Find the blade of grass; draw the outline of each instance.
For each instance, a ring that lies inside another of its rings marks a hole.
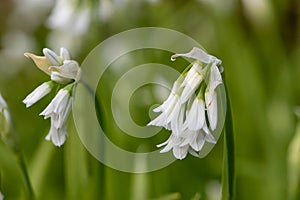
[[[222,200],[231,200],[235,199],[235,155],[234,136],[232,120],[231,106],[227,88],[226,88],[227,94],[227,108],[225,124],[224,148],[223,165],[222,189]],[[226,87],[226,83],[225,86]]]

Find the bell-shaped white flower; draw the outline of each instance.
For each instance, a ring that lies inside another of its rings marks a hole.
[[[221,74],[218,68],[215,64],[212,64],[210,74],[209,83],[207,88],[205,92],[205,100],[207,111],[208,118],[210,126],[211,129],[214,130],[216,129],[218,117],[218,112],[217,103],[218,105],[217,99],[217,95],[216,90],[217,86],[223,83],[222,80]]]
[[[188,129],[192,131],[196,131],[202,129],[206,119],[205,118],[205,102],[202,100],[204,99],[198,98],[196,97],[193,102],[189,110],[187,110],[186,117],[183,128],[186,129]]]
[[[53,82],[51,81],[47,82],[45,82],[39,86],[33,91],[28,95],[26,97],[23,101],[24,104],[26,104],[26,107],[29,107],[36,103],[38,101],[45,96],[52,90],[53,86]]]
[[[44,115],[45,120],[46,119],[53,116],[57,116],[59,118],[55,118],[56,120],[54,121],[56,127],[61,127],[66,121],[70,112],[73,100],[73,98],[70,94],[70,91],[69,91],[65,89],[61,89],[50,103],[40,115]]]
[[[64,142],[67,135],[66,126],[66,122],[70,113],[73,101],[73,97],[70,94],[72,87],[73,86],[68,86],[65,88],[61,89],[50,103],[40,115],[43,115],[45,119],[49,118],[50,116],[51,120],[51,127],[49,133],[46,138],[48,140],[52,140],[53,144],[57,146],[61,146]]]
[[[54,124],[56,123],[56,119],[54,119],[54,115],[52,118],[51,116],[51,125],[50,130],[45,139],[52,142],[54,145],[59,147],[63,145],[66,140],[67,135],[68,135],[66,130],[66,126],[64,125],[61,127],[57,128]]]

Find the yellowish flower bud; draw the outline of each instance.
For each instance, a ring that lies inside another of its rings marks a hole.
[[[50,69],[48,68],[53,65],[51,63],[46,57],[47,56],[38,56],[34,54],[30,53],[24,53],[24,56],[28,57],[26,58],[31,58],[34,62],[38,68],[45,72],[46,74],[50,75],[51,73]]]

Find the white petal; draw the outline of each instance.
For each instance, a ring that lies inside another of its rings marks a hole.
[[[2,108],[7,108],[7,104],[5,100],[4,99],[0,93],[0,110],[4,109]]]
[[[190,109],[187,113],[187,115],[183,128],[184,129],[189,128],[187,129],[192,130],[196,131],[199,130],[203,127],[205,119],[205,108],[203,100],[198,98],[195,98]]]
[[[79,69],[80,68],[78,63],[76,61],[72,60],[64,60],[63,63],[63,65],[59,66],[54,66],[50,67],[51,71],[55,71],[59,72],[62,77],[70,79],[74,79],[74,81],[76,77]]]
[[[60,57],[64,60],[70,60],[71,58],[70,54],[68,50],[66,48],[62,47],[61,49],[60,47]]]
[[[62,113],[64,109],[65,109],[68,104],[68,103],[70,96],[69,92],[68,91],[64,89],[60,89],[59,91],[49,104],[40,115],[44,115],[45,120],[47,118],[48,118],[55,113],[55,114],[59,115],[63,115]]]
[[[213,135],[209,133],[210,134],[206,134],[205,139],[207,142],[211,143],[216,144],[216,141]]]
[[[50,130],[48,134],[45,139],[49,141],[51,140],[52,142],[55,146],[59,146],[59,147],[63,145],[66,139],[67,134],[66,129],[66,128],[64,125],[63,127],[58,129],[53,126],[54,121],[52,119],[51,121],[51,125]]]
[[[180,102],[183,103],[185,103],[190,97],[191,99],[192,94],[196,91],[203,79],[203,76],[198,73],[195,73],[194,76],[190,77],[192,78],[187,80],[180,98]]]
[[[207,113],[210,126],[211,129],[214,130],[216,129],[217,125],[218,116],[217,103],[218,103],[217,100],[217,95],[215,91],[212,96],[212,98],[211,102],[207,101],[206,100]],[[205,93],[205,99],[207,99],[207,94],[209,93]]]
[[[206,122],[205,122],[202,130],[204,131],[206,135],[205,134],[205,139],[207,142],[215,144],[216,142],[215,138],[214,137],[207,126]]]
[[[66,77],[61,76],[61,73],[54,71],[56,72],[51,72],[51,80],[52,80],[60,84],[66,84],[72,81],[72,79],[64,78]]]
[[[195,149],[196,151],[200,151],[202,148],[205,142],[205,136],[206,134],[201,130],[197,132],[197,137],[195,141],[193,141],[195,142],[191,144],[191,147]]]
[[[166,141],[160,144],[156,145],[158,148],[159,148],[168,144],[172,138],[173,136],[172,134]]]
[[[164,103],[162,104],[156,108],[152,110],[155,112],[163,112],[169,108],[173,106],[173,105],[177,99],[177,97],[172,93],[170,93],[170,94],[166,101],[162,102]]]
[[[165,153],[171,150],[175,145],[175,141],[174,141],[175,139],[173,135],[171,135],[169,139],[164,143],[163,143],[159,146],[162,146],[162,144],[167,145],[159,152],[161,153]]]
[[[175,157],[176,158],[181,160],[185,158],[188,152],[189,146],[187,145],[183,147],[181,147],[177,146],[173,147],[173,153]]]
[[[171,120],[170,119],[172,134],[179,136],[182,131],[183,123],[184,123],[185,107],[186,105],[184,104],[180,105],[179,102],[174,110],[173,117]]]
[[[24,104],[26,104],[26,107],[29,107],[38,101],[45,96],[51,91],[51,87],[50,87],[49,83],[45,82],[47,83],[44,83],[39,86],[33,91],[28,95],[27,96],[23,101]]]
[[[191,67],[187,73],[187,74],[184,79],[184,80],[180,86],[181,87],[185,86],[186,84],[187,86],[187,81],[191,79],[198,73],[198,70],[195,69],[199,67],[199,64],[196,62],[195,62],[192,67]]]
[[[54,52],[51,50],[47,48],[45,48],[44,47],[43,52],[49,62],[56,66],[58,66],[62,64],[62,62],[58,55]]]
[[[62,127],[66,122],[69,116],[70,112],[72,108],[72,104],[73,100],[74,99],[70,98],[68,103],[65,107],[62,113],[59,113],[59,117],[58,121],[57,128]]]
[[[182,136],[184,138],[181,144],[179,145],[181,146],[190,145],[195,139],[196,141],[196,135],[197,137],[196,131],[194,131],[186,130]]]
[[[209,89],[213,91],[215,90],[217,86],[223,83],[221,74],[218,68],[214,62],[211,67],[211,71],[210,75],[209,86],[210,88]]]
[[[194,149],[190,148],[189,147],[188,151],[190,154],[196,157],[199,157],[199,155]]]
[[[177,98],[177,93],[180,87],[180,85],[178,81],[175,81],[173,85],[172,89],[167,99],[167,100],[164,101],[163,104],[153,110],[155,112],[161,112],[165,110],[173,104],[172,102],[174,102]]]
[[[191,58],[202,61],[202,62],[206,63],[210,63],[212,59],[211,56],[212,58],[212,56],[208,54],[203,50],[199,48],[195,47],[189,52],[184,54],[176,54],[171,57],[171,60],[174,61],[177,57],[181,56],[184,57]]]
[[[44,119],[46,119],[50,117],[53,112],[54,108],[52,104],[52,102],[50,102],[50,104],[39,114],[44,116]]]

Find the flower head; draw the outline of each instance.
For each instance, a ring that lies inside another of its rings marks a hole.
[[[51,80],[52,80],[60,84],[66,84],[72,81],[73,80],[77,82],[79,81],[81,74],[81,70],[78,63],[76,61],[72,60],[69,52],[67,49],[63,48],[60,49],[60,53],[59,57],[55,52],[47,48],[43,49],[44,56],[37,56],[31,53],[25,53],[24,55],[29,58],[30,58],[34,61],[38,68],[45,72],[47,74],[51,76]]]
[[[185,54],[176,54],[171,57],[172,62],[178,57],[181,56],[196,59],[196,60],[192,65],[187,68],[188,72],[183,74],[174,84],[171,93],[165,102],[153,110],[156,112],[162,112],[147,125],[161,126],[172,131],[171,135],[167,141],[157,146],[160,147],[165,146],[160,153],[169,152],[172,148],[174,156],[178,159],[184,159],[188,153],[198,157],[198,153],[203,147],[206,141],[215,145],[216,141],[212,133],[217,128],[218,119],[217,96],[216,88],[223,83],[222,80],[221,74],[218,67],[221,65],[221,61],[215,57],[207,54],[207,53],[200,49],[195,47],[189,52]]]
[[[72,94],[74,86],[78,83],[81,75],[81,70],[78,63],[74,60],[72,60],[69,52],[67,49],[63,48],[60,49],[60,54],[58,55],[50,49],[44,48],[43,50],[44,56],[37,56],[33,54],[29,53],[23,54],[27,57],[31,58],[39,68],[50,76],[51,80],[40,85],[23,100],[23,103],[26,104],[26,107],[29,107],[38,101],[50,92],[55,85],[59,88],[64,87],[58,91],[58,92],[49,104],[40,115],[43,115],[45,119],[51,118],[51,125],[50,130],[47,136],[46,135],[46,140],[51,140],[55,146],[59,146],[63,145],[67,137],[66,122],[70,113],[72,108],[73,98]]]
[[[66,126],[67,125],[65,125],[72,107],[73,98],[70,94],[72,91],[72,86],[67,86],[59,91],[50,103],[44,110],[40,115],[43,115],[45,119],[50,118],[51,118],[51,127],[49,133],[46,137],[47,141],[51,139],[54,145],[57,146],[61,146],[65,141],[67,135]]]

